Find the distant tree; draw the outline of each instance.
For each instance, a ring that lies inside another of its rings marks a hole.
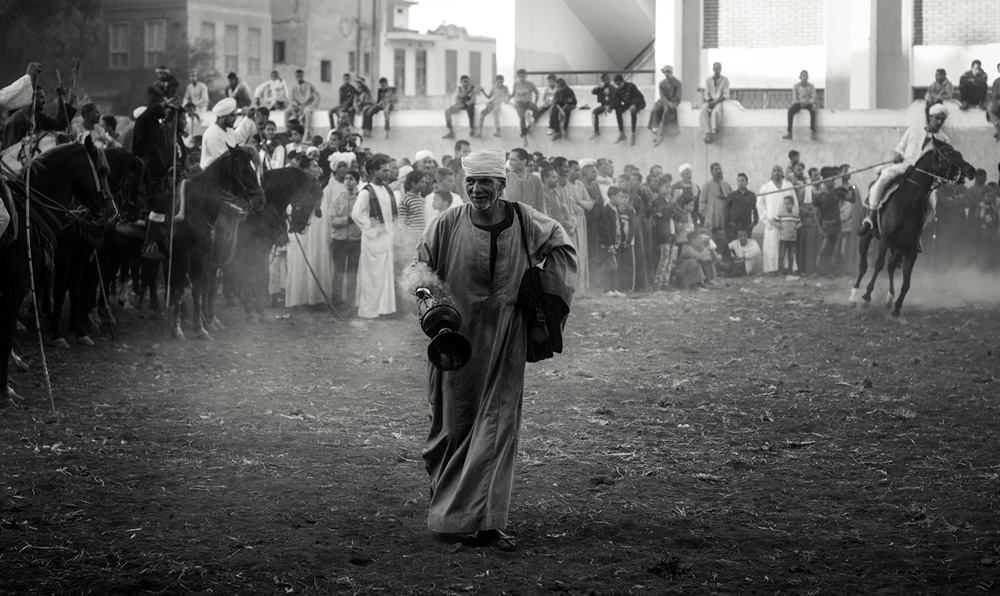
[[[69,74],[76,59],[85,57],[97,46],[101,0],[0,0],[0,53],[4,58],[0,63],[0,84],[6,84],[22,74],[28,62],[34,61],[43,63],[43,81],[46,86],[55,85],[57,69],[62,74],[66,87],[70,85]]]

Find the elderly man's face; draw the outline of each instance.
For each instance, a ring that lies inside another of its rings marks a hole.
[[[928,130],[931,132],[939,132],[946,119],[946,116],[943,114],[933,114],[930,118],[928,122]]]
[[[334,169],[334,176],[339,180],[344,181],[346,175],[349,170],[349,164],[343,161],[339,161],[336,165]]]
[[[582,179],[587,183],[593,183],[596,179],[598,174],[596,166],[592,165],[588,165],[581,170]]]
[[[681,176],[682,180],[686,183],[690,183],[692,178],[692,173],[691,169],[686,169],[681,172]]]
[[[784,178],[783,170],[780,165],[775,165],[772,169],[772,175],[771,180],[777,184],[781,182]]]
[[[503,179],[491,177],[466,177],[466,190],[473,208],[478,211],[485,211],[491,208],[501,196],[505,182]]]

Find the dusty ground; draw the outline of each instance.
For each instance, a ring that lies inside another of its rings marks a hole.
[[[921,308],[917,289],[899,324],[877,307],[861,313],[843,306],[845,282],[734,281],[709,292],[577,301],[564,356],[529,368],[519,461],[511,515],[518,546],[512,553],[437,540],[425,530],[427,481],[419,456],[427,422],[423,385],[425,341],[412,317],[357,326],[323,313],[303,312],[255,328],[234,308],[221,313],[228,326],[213,342],[160,343],[160,326],[130,310],[123,314],[119,342],[49,354],[58,414],[48,410],[31,335],[19,338],[35,369],[13,375],[19,391],[32,396],[25,408],[0,417],[0,594],[539,594],[934,594],[998,592],[1000,463],[996,460],[1000,306],[964,303]]]

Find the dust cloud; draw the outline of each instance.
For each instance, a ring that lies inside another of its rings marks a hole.
[[[909,308],[957,308],[971,304],[982,305],[993,305],[1000,304],[1000,273],[983,271],[972,267],[956,268],[943,271],[921,268],[919,261],[911,277],[911,286],[903,304],[904,311]],[[888,287],[888,276],[884,269],[880,274],[872,298],[873,303],[884,300]],[[901,272],[897,271],[895,278],[895,290],[898,298],[902,278]],[[860,290],[862,294],[870,278],[871,269],[861,284]]]

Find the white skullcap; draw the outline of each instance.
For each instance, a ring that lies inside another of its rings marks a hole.
[[[139,106],[133,110],[132,115],[133,119],[138,119],[138,117],[142,115],[147,109],[147,106]]]
[[[434,155],[431,151],[427,150],[419,150],[415,155],[415,162],[421,161],[425,159],[429,159],[434,160]]]
[[[597,163],[596,159],[588,158],[582,159],[578,162],[581,169],[588,166],[595,166],[596,168]]]
[[[213,114],[218,118],[220,118],[234,113],[237,107],[237,103],[235,99],[227,97],[217,102],[212,109]]]
[[[678,172],[681,174],[686,170],[690,171],[693,169],[692,168],[691,164],[687,163],[680,165]]]
[[[399,168],[398,179],[404,179],[410,173],[415,169],[410,166],[403,166]]]
[[[504,151],[498,150],[482,150],[471,153],[467,156],[462,158],[461,162],[467,178],[478,177],[491,177],[506,178],[505,161],[505,155]]]
[[[314,158],[318,158],[320,154],[319,147],[311,146],[306,149],[305,154],[307,157]]]
[[[948,115],[948,111],[946,107],[942,104],[934,104],[929,110],[929,115],[934,116],[932,115],[943,114],[946,118]]]

